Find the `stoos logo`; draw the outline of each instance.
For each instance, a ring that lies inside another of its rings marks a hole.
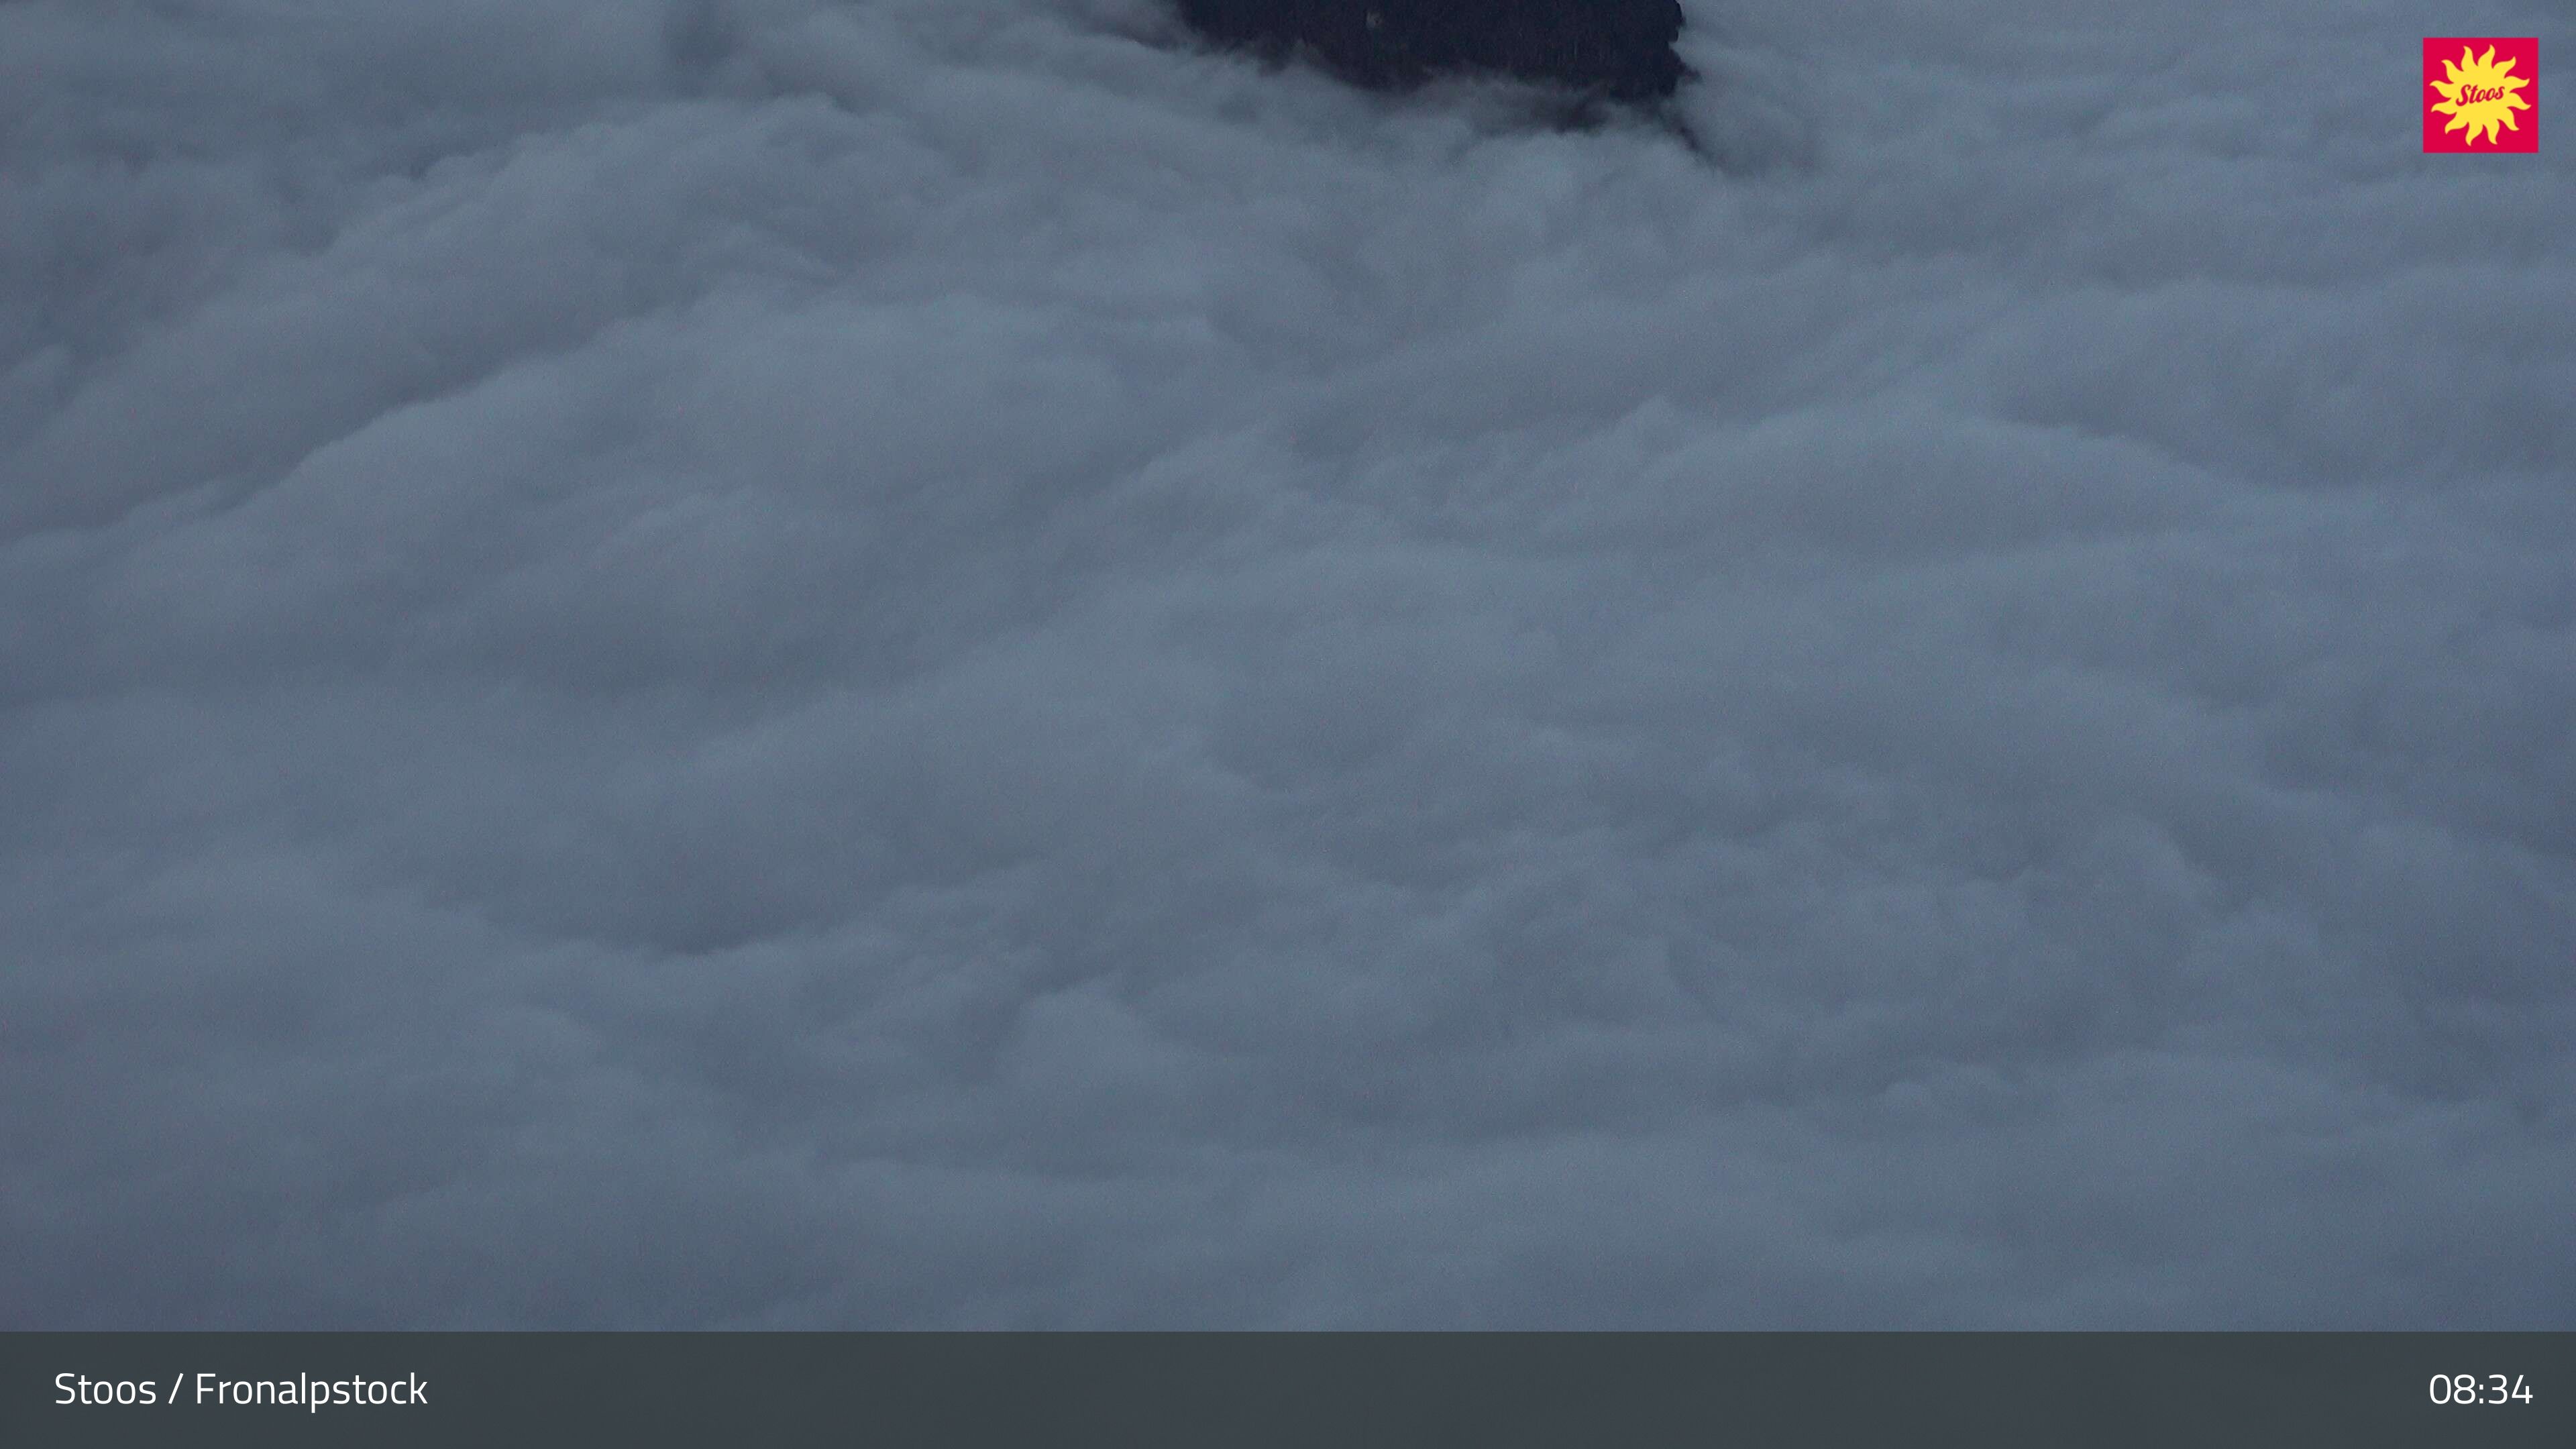
[[[2538,62],[2536,38],[2432,37],[2423,39],[2424,86],[2418,100],[2424,115],[2424,151],[2428,153],[2503,152],[2535,153],[2538,149]]]

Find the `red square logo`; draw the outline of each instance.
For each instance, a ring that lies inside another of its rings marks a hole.
[[[2424,84],[2418,100],[2424,112],[2424,152],[2536,152],[2538,148],[2538,67],[2536,38],[2436,37],[2423,40]]]

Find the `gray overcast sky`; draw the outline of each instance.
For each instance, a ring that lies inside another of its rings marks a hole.
[[[29,1326],[2576,1326],[2576,134],[2546,70],[2539,156],[2419,155],[2418,42],[2425,34],[2539,35],[2542,59],[2576,57],[2576,17],[2556,2],[1690,0],[1691,119],[1721,167],[1646,129],[1530,134],[1486,91],[1397,105],[1180,49],[1143,0],[8,0],[0,5],[0,1325]]]

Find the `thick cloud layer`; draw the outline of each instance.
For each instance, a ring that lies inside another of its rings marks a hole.
[[[1391,103],[1184,49],[1146,0],[11,1],[0,14],[0,1310],[8,1325],[894,1325],[2527,1326],[2576,1320],[2576,148],[2551,131],[2536,158],[2418,155],[2417,40],[2427,33],[2540,34],[2543,57],[2576,54],[2555,3],[1698,0],[1685,43],[1701,157],[1651,128],[1530,132],[1491,90]]]

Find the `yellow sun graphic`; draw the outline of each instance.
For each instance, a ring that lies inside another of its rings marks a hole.
[[[2430,110],[2453,117],[2443,129],[2445,133],[2466,128],[2465,142],[2474,143],[2483,131],[2490,141],[2498,140],[2501,130],[2520,130],[2512,112],[2531,109],[2528,102],[2514,92],[2530,84],[2528,79],[2510,74],[2517,61],[2512,56],[2497,64],[2494,46],[2490,46],[2483,57],[2475,56],[2471,47],[2464,47],[2459,61],[2443,61],[2448,79],[2429,83],[2444,98]]]

